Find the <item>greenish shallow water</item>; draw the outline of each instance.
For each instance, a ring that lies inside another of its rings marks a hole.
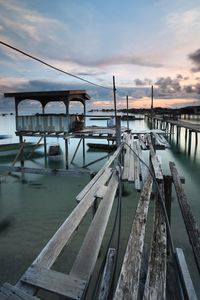
[[[25,174],[23,178],[18,172],[13,176],[6,176],[1,177],[0,193],[0,220],[6,221],[0,229],[0,283],[7,281],[14,284],[20,277],[63,222],[76,205],[75,197],[91,178],[87,175],[76,177],[57,177]],[[163,164],[164,173],[169,174],[169,161],[174,161],[180,173],[186,178],[185,189],[189,203],[199,225],[200,225],[200,149],[200,143],[195,151],[194,141],[193,143],[190,157],[185,149],[184,130],[182,130],[180,145],[177,148],[175,136],[171,140],[172,147],[164,151],[157,151]],[[199,276],[195,266],[192,251],[190,247],[178,204],[173,190],[172,215],[172,228],[175,245],[183,249],[198,295],[200,298]],[[122,227],[120,260],[124,250],[130,229],[136,207],[139,193],[135,192],[131,184],[126,184],[127,196],[123,197],[122,214]],[[58,261],[55,265],[55,269],[67,272],[70,268],[73,260],[79,248],[85,232],[91,220],[92,215],[91,211],[81,224],[70,246],[63,251]],[[0,128],[2,134],[11,134],[13,137],[5,142],[14,142],[18,140],[14,135],[15,124],[13,115],[12,116],[0,117]],[[31,160],[25,162],[25,166],[36,167],[44,167],[44,159],[42,153]],[[110,224],[106,233],[103,246],[100,255],[100,262],[103,257],[103,251],[105,251],[115,213],[115,207],[114,207]],[[86,152],[86,164],[105,155],[105,153],[93,152]],[[131,128],[147,128],[147,124],[143,120],[130,122]],[[81,146],[74,161],[75,165],[82,166],[83,163]],[[72,140],[69,145],[70,153],[69,162],[77,145],[79,140]],[[48,166],[54,168],[60,168],[64,167],[64,159],[60,162],[48,162]],[[98,170],[107,160],[103,160],[91,166],[91,170]],[[0,158],[0,164],[11,164],[13,158]],[[106,125],[104,121],[93,121],[97,125]],[[57,142],[57,139],[48,139],[49,144]],[[60,138],[59,143],[64,150],[64,143]],[[151,221],[146,229],[151,232]],[[150,210],[150,216],[153,216],[153,207]],[[27,142],[35,139],[27,138]],[[115,238],[112,245],[115,246]],[[91,122],[92,121],[88,121],[88,126]],[[46,299],[50,299],[49,295]],[[98,264],[96,271],[98,271]]]

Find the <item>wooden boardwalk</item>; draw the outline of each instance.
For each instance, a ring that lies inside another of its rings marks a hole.
[[[103,240],[115,201],[121,201],[121,195],[120,191],[125,181],[140,193],[139,199],[136,211],[133,215],[132,226],[122,264],[118,266],[120,271],[116,275],[117,253],[118,249],[108,249],[105,265],[102,269],[102,278],[99,285],[99,289],[96,293],[95,299],[113,299],[117,300],[126,299],[173,299],[169,293],[166,282],[170,280],[174,295],[178,295],[179,299],[197,299],[193,285],[188,271],[183,252],[174,248],[169,225],[170,211],[163,208],[170,208],[172,183],[174,184],[181,207],[185,223],[198,267],[200,261],[199,232],[184,192],[180,177],[174,164],[170,163],[171,175],[166,178],[162,170],[162,166],[156,153],[156,146],[164,149],[169,146],[161,131],[140,131],[132,131],[123,134],[122,142],[117,149],[104,165],[85,187],[76,197],[77,205],[61,226],[14,286],[6,283],[0,288],[0,299],[15,300],[29,300],[39,299],[37,292],[41,289],[68,299],[88,299],[87,292],[96,265],[98,261],[98,255],[103,244]],[[53,270],[53,266],[60,254],[70,242],[83,219],[92,207],[95,213],[76,257],[72,264],[71,270],[66,274]],[[154,205],[154,210],[152,238],[147,255],[144,250],[147,221],[150,217],[148,213],[150,205]],[[168,262],[171,258],[175,269],[174,276],[178,283],[174,285],[168,271]],[[142,267],[145,259],[148,260],[145,280],[141,285],[141,277]],[[149,159],[145,162],[144,151],[149,151]],[[117,275],[114,284],[112,278]],[[155,201],[150,200],[153,194]],[[173,260],[176,256],[176,261]]]
[[[166,131],[166,133],[170,135],[169,136],[171,139],[171,135],[174,134],[176,135],[176,143],[179,144],[180,139],[181,129],[185,129],[185,143],[188,149],[188,153],[190,154],[191,150],[192,140],[193,132],[195,136],[195,148],[197,148],[198,142],[198,136],[200,132],[200,124],[184,121],[180,119],[176,120],[170,118],[153,115],[145,115],[145,118],[150,122],[152,127],[155,128],[159,128]],[[175,129],[176,127],[176,131],[175,133]]]

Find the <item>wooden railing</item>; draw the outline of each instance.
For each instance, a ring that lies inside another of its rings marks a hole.
[[[39,114],[37,115],[25,115],[16,117],[16,130],[19,131],[46,132],[68,132],[72,130],[73,130],[75,121],[76,121],[76,117],[75,115],[55,114],[49,114],[41,115],[43,114]]]

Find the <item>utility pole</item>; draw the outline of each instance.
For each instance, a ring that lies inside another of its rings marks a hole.
[[[128,101],[128,94],[126,97],[127,113],[127,127],[129,131],[129,115],[128,108],[129,110]]]
[[[154,93],[153,89],[153,84],[151,87],[151,109],[153,113],[153,96],[154,98],[153,91]]]
[[[114,105],[115,119],[115,123],[116,125],[117,114],[116,99],[116,93],[115,80],[115,76],[113,76],[113,91],[114,101]]]

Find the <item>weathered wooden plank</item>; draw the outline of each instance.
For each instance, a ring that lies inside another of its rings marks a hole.
[[[135,159],[136,159],[133,151],[131,150],[134,150],[133,145],[133,140],[134,142],[133,136],[130,136],[129,145],[129,149],[128,166],[128,181],[133,182],[134,182],[135,178],[134,171],[135,173],[134,162],[135,164]]]
[[[166,231],[166,226],[162,209],[161,204],[157,198],[155,210],[154,231],[152,241],[151,250],[146,281],[145,286],[143,299],[153,300],[156,299],[166,299],[166,256],[167,252]],[[162,183],[159,186],[160,191],[162,194],[164,200],[164,187]]]
[[[170,162],[169,164],[171,172],[173,179],[173,181],[177,195],[177,196],[182,214],[185,225],[193,251],[196,262],[199,271],[200,273],[200,231],[198,227],[197,223],[193,215],[189,204],[188,203],[187,198],[182,186],[181,180],[178,173],[174,163]]]
[[[138,136],[140,144],[143,150],[146,150],[147,148],[146,144],[144,143],[146,142],[145,139],[144,135],[140,134]]]
[[[150,158],[151,162],[154,172],[156,178],[158,182],[162,182],[163,180],[163,176],[161,166],[158,158],[156,154],[153,146],[152,143],[150,135],[147,135],[147,139],[150,151]]]
[[[11,300],[7,297],[9,296],[7,296],[1,292],[1,288],[0,291],[0,299],[3,300]]]
[[[162,141],[166,148],[167,146],[169,149],[170,145],[166,139],[163,135],[159,134],[159,137],[161,141]]]
[[[142,161],[144,161],[144,159],[143,154],[139,143],[138,140],[136,144],[137,152],[141,160],[139,160],[138,158],[141,172],[142,183],[144,184],[145,180],[146,181],[148,174],[148,170],[146,166],[144,165]]]
[[[93,184],[88,192],[81,200],[82,202],[83,200],[83,199],[87,198],[87,196],[89,193],[90,197],[94,196],[96,197],[96,195],[102,186],[104,186],[108,180],[109,180],[111,176],[113,171],[112,169],[108,167],[109,168],[105,169],[104,173],[99,177],[98,181],[97,181]],[[78,199],[77,202],[79,202]]]
[[[181,248],[176,248],[176,251],[179,263],[179,266],[181,270],[182,274],[183,282],[184,280],[185,291],[187,295],[187,299],[191,300],[195,300],[199,299],[197,298],[195,290],[191,279],[190,275],[185,258],[183,251]]]
[[[97,182],[104,172],[114,161],[120,154],[123,148],[123,147],[122,143],[118,148],[106,163],[88,184],[77,196],[76,199],[77,201],[81,201],[81,200],[89,191],[93,185]]]
[[[107,255],[107,257],[103,274],[101,282],[100,291],[99,293],[98,300],[106,300],[108,299],[109,291],[110,288],[113,271],[115,255],[116,255],[116,250],[112,248],[109,248]]]
[[[141,189],[140,174],[140,165],[139,160],[137,156],[138,154],[139,156],[137,149],[136,142],[134,141],[132,145],[133,149],[136,154],[134,156],[134,177],[135,185],[135,189],[139,190]]]
[[[9,290],[2,286],[1,288],[0,286],[0,300],[2,295],[4,296],[6,300],[22,300],[20,297],[14,294]]]
[[[3,287],[9,291],[14,295],[17,295],[18,296],[20,300],[38,300],[41,299],[35,296],[31,296],[26,293],[25,293],[21,290],[15,286],[12,285],[8,283],[4,283],[3,286]],[[13,300],[15,299],[13,298],[12,298]]]
[[[77,277],[73,277],[69,275],[65,274],[52,270],[35,266],[31,266],[28,270],[22,280],[24,282],[45,290],[49,291],[58,295],[61,295],[67,297],[71,299],[75,299],[80,300],[84,292],[86,286],[86,282],[82,280]]]
[[[144,185],[140,198],[133,223],[129,239],[120,274],[116,290],[114,297],[114,300],[129,299],[137,299],[138,294],[140,273],[142,256],[144,243],[145,230],[148,212],[149,205],[152,186],[153,181],[151,176],[149,175]]]
[[[128,145],[129,145],[129,141],[130,135],[128,134],[124,134],[123,138],[124,146],[125,153],[124,156],[124,167],[122,177],[123,180],[128,180],[129,166],[129,159],[130,149]]]
[[[70,175],[73,176],[79,176],[85,174],[89,174],[89,172],[90,171],[79,168],[81,169],[69,169],[67,170],[61,169],[37,168],[21,167],[9,166],[5,166],[1,165],[0,168],[0,172],[19,172],[35,174],[48,175],[57,176],[55,175],[62,176]]]
[[[99,186],[99,187],[96,193],[95,192],[95,197],[98,198],[102,199],[102,197],[103,199],[107,191],[108,187],[104,185],[103,185]]]
[[[74,276],[78,276],[84,280],[89,280],[96,262],[102,241],[110,214],[118,185],[119,180],[117,175],[115,171],[111,178],[109,183],[107,192],[104,198],[101,202],[89,228],[85,238],[78,254],[70,272],[70,274]],[[87,254],[90,253],[90,255]]]
[[[78,226],[90,207],[91,207],[95,199],[94,194],[89,192],[85,198],[78,204],[65,221],[59,228],[57,231],[44,248],[35,260],[33,264],[34,265],[39,265],[43,267],[50,268],[53,264],[62,250],[64,246],[68,243],[72,235]]]

